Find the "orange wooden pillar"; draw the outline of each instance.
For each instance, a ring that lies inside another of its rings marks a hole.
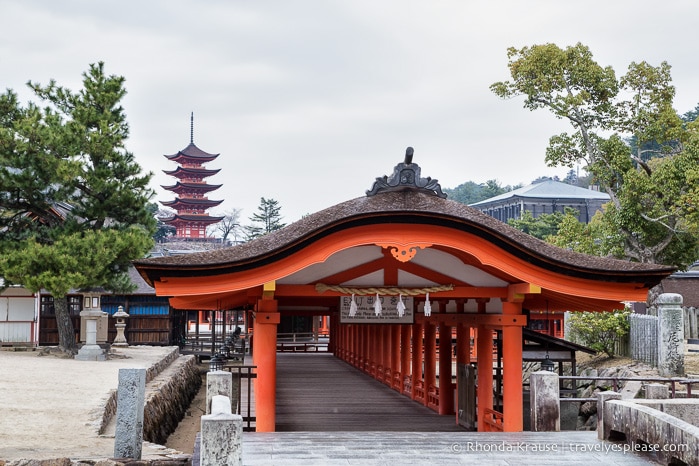
[[[429,400],[429,393],[430,387],[436,386],[436,328],[434,324],[426,320],[424,324],[424,392],[424,403],[427,407]]]
[[[328,334],[328,351],[335,353],[336,346],[335,341],[335,335],[340,332],[340,327],[343,327],[340,324],[340,313],[336,307],[330,310],[334,311],[334,315],[339,316],[335,319],[330,319],[328,326],[329,327]]]
[[[452,381],[452,330],[449,325],[441,324],[439,326],[439,394],[439,414],[454,414],[454,387]]]
[[[470,326],[460,323],[457,327],[457,352],[456,357],[457,365],[462,364],[470,364],[470,359],[471,347]],[[462,314],[465,312],[465,303],[462,299],[457,302],[457,313]]]
[[[352,347],[352,357],[351,364],[355,367],[359,366],[358,365],[359,356],[360,352],[361,334],[359,331],[359,326],[355,324],[352,324],[352,336],[353,340]]]
[[[522,326],[507,325],[502,327],[503,353],[503,432],[519,432],[523,430],[523,402],[522,379]],[[503,302],[503,314],[510,315],[521,315],[521,302]]]
[[[482,324],[477,326],[476,344],[477,362],[477,376],[478,380],[477,393],[477,429],[480,433],[486,431],[485,423],[486,415],[486,409],[493,409],[493,333],[491,329]],[[478,314],[485,314],[487,299],[478,299]]]
[[[400,369],[401,375],[400,388],[401,394],[404,390],[406,377],[412,372],[411,361],[411,345],[410,341],[411,335],[411,326],[407,325],[401,325],[401,330],[400,364]]]
[[[371,364],[370,360],[371,356],[371,350],[372,346],[371,341],[372,335],[370,325],[364,324],[364,333],[365,337],[364,344],[365,348],[364,352],[364,356],[363,369],[367,374],[370,373],[370,368]]]
[[[456,360],[457,366],[470,364],[471,342],[470,331],[470,327],[462,323],[457,324],[456,335],[457,343]],[[465,300],[457,300],[456,305],[456,312],[462,315],[465,311]],[[458,409],[464,409],[466,408],[458,405],[458,400],[455,400],[455,404],[456,422],[459,423]],[[461,380],[457,379],[457,386]]]
[[[401,390],[401,383],[395,383],[396,377],[400,377],[401,369],[401,351],[401,327],[394,324],[390,326],[391,332],[391,357],[390,366],[391,370],[390,375],[390,381],[389,385],[397,390]]]
[[[411,399],[418,401],[417,398],[417,385],[421,382],[422,378],[423,352],[423,328],[421,323],[414,323],[412,329],[412,365],[411,388]]]
[[[276,356],[277,326],[281,320],[278,312],[278,304],[275,299],[263,299],[257,301],[255,320],[253,362],[257,367],[257,378],[255,382],[256,426],[256,432],[275,432],[276,386]]]
[[[381,349],[381,362],[380,364],[382,369],[378,376],[379,380],[386,382],[386,377],[387,371],[390,367],[391,359],[391,339],[392,335],[390,325],[381,325],[380,337],[381,337],[380,345]]]

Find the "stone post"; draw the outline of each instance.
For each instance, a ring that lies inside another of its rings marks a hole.
[[[92,310],[85,310],[80,312],[81,319],[85,319],[86,340],[85,344],[79,349],[78,353],[75,357],[77,360],[92,361],[103,361],[107,359],[102,348],[97,343],[97,320],[106,314],[100,309],[94,309]]]
[[[536,371],[530,375],[530,398],[531,420],[531,431],[536,432],[556,432],[560,431],[560,403],[559,380],[558,374],[547,371]]]
[[[228,397],[230,403],[233,399],[232,380],[232,374],[227,371],[213,371],[207,373],[206,380],[206,414],[211,414],[212,402],[213,397],[217,395],[222,395]]]
[[[142,453],[146,371],[143,367],[136,369],[119,369],[119,379],[117,397],[117,410],[114,454],[114,458],[126,458],[140,460]]]
[[[669,389],[667,385],[659,383],[650,383],[645,386],[646,399],[669,399]]]
[[[658,367],[660,376],[667,377],[677,377],[684,376],[684,318],[682,306],[683,299],[681,295],[673,293],[665,293],[658,296],[657,300],[658,314]]]
[[[597,392],[597,432],[599,440],[605,440],[606,438],[605,427],[604,423],[605,417],[604,406],[607,401],[612,400],[621,400],[621,394],[613,391],[606,391],[602,392]]]
[[[200,457],[200,466],[215,466],[226,465],[235,466],[242,465],[242,416],[231,413],[231,401],[228,397],[221,395],[215,395],[212,399],[212,413],[201,416]]]

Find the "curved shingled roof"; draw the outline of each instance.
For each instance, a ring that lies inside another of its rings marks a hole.
[[[486,239],[506,251],[530,263],[566,275],[603,281],[643,283],[652,287],[674,271],[674,267],[652,264],[637,263],[582,254],[550,245],[462,203],[441,198],[427,192],[408,189],[408,190],[384,192],[371,196],[356,198],[307,216],[296,222],[252,241],[225,249],[184,255],[145,259],[134,262],[149,283],[163,276],[203,276],[245,270],[273,262],[291,254],[318,239],[337,231],[357,226],[400,223],[436,225],[465,231]]]

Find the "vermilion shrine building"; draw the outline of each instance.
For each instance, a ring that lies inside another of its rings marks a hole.
[[[223,250],[141,260],[135,264],[142,276],[177,309],[223,310],[250,309],[254,318],[253,361],[257,368],[256,397],[257,431],[275,431],[275,403],[277,326],[282,315],[330,315],[330,352],[444,415],[456,412],[452,379],[452,357],[458,366],[473,364],[477,370],[477,430],[521,431],[523,427],[523,390],[522,386],[523,332],[528,312],[577,310],[606,311],[623,308],[623,301],[645,301],[648,290],[674,271],[671,267],[628,262],[579,254],[544,243],[464,204],[447,200],[436,180],[422,177],[410,148],[404,162],[397,165],[392,175],[378,178],[366,196],[350,200],[306,217],[286,227],[249,242]],[[493,410],[493,336],[496,332],[502,340],[502,411]],[[452,339],[438,336],[456,336],[456,350],[453,356]],[[405,305],[404,316],[399,316],[398,301]],[[382,302],[381,309],[375,306],[376,297]],[[476,337],[472,353],[471,335]]]
[[[174,170],[163,172],[178,179],[176,185],[162,186],[166,190],[174,192],[177,196],[173,201],[160,202],[165,206],[175,209],[177,213],[171,217],[163,219],[164,223],[173,225],[176,229],[175,239],[185,240],[189,239],[202,240],[206,238],[206,228],[210,225],[221,221],[223,217],[215,217],[208,215],[207,210],[220,204],[223,200],[209,200],[206,194],[217,189],[222,185],[209,185],[205,180],[209,177],[218,173],[220,169],[206,169],[203,165],[216,159],[220,154],[210,154],[198,148],[193,141],[193,116],[190,143],[186,148],[174,154],[164,156],[169,160],[177,163],[178,167]]]

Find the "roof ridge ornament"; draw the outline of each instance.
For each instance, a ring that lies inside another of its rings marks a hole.
[[[377,177],[371,189],[366,191],[366,196],[372,196],[380,193],[409,190],[414,190],[423,192],[443,198],[447,197],[447,193],[443,193],[440,185],[437,180],[430,177],[424,178],[421,177],[421,169],[418,164],[412,162],[414,151],[413,147],[407,147],[404,162],[400,163],[394,167],[394,173],[390,176]]]

